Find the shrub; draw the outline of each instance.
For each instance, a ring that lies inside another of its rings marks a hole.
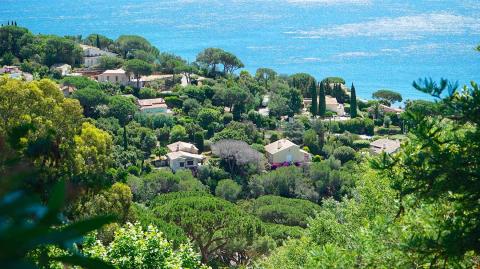
[[[334,116],[337,115],[335,112],[331,111],[326,111],[325,113],[325,117],[329,118]]]
[[[154,90],[150,88],[141,88],[139,92],[139,98],[142,99],[148,99],[155,98],[157,96],[157,92]]]
[[[281,167],[268,173],[253,176],[249,181],[248,186],[253,197],[259,197],[267,194],[291,198],[297,198],[306,199],[315,202],[318,200],[318,193],[315,192],[313,184],[309,179],[305,178],[300,168],[293,166],[289,166],[287,167]]]
[[[117,230],[114,237],[113,242],[106,246],[100,243],[95,236],[87,238],[84,245],[84,251],[88,256],[97,257],[113,264],[118,268],[124,268],[128,269],[133,268],[208,268],[200,263],[199,255],[194,252],[192,246],[188,244],[182,244],[176,251],[173,246],[155,226],[149,226],[145,231],[139,223],[133,224],[127,223],[127,225]]]
[[[322,156],[319,155],[315,155],[312,160],[313,162],[317,163],[322,161]]]
[[[134,165],[132,165],[127,168],[128,173],[129,173],[136,176],[140,175],[140,168]]]
[[[242,189],[242,187],[234,181],[230,179],[226,179],[219,181],[217,186],[215,190],[215,195],[231,202],[235,202],[237,199]]]
[[[402,134],[402,132],[401,128],[397,127],[392,127],[388,128],[384,127],[378,127],[376,131],[377,134],[380,135],[393,135]]]
[[[271,132],[270,141],[270,142],[274,142],[279,140],[280,138],[280,136],[278,132],[273,132],[272,134]]]
[[[165,103],[166,103],[168,107],[175,108],[182,108],[183,104],[183,102],[179,97],[175,96],[167,96],[169,97],[165,97]]]
[[[355,140],[357,141],[353,141],[353,148],[355,148],[357,150],[365,148],[369,148],[370,144],[370,141],[368,140]]]
[[[352,133],[359,134],[373,135],[374,133],[374,124],[372,120],[370,119],[354,118],[356,119],[352,119],[344,121],[339,122],[339,127],[341,132],[347,131]]]
[[[251,147],[259,152],[264,153],[265,153],[265,148],[263,144],[261,144],[255,143],[251,145]]]
[[[211,140],[204,140],[204,151],[211,151],[211,147],[213,143]]]
[[[184,127],[180,125],[176,125],[172,127],[170,134],[170,142],[173,143],[179,141],[185,141],[188,137],[185,127]]]
[[[334,150],[333,155],[335,158],[335,159],[339,160],[343,163],[345,163],[349,161],[354,159],[356,153],[354,149],[350,147],[346,146],[342,146]]]
[[[223,115],[223,120],[224,124],[226,124],[230,123],[233,119],[233,115],[232,113],[228,113],[228,112]]]
[[[390,117],[389,116],[385,116],[384,119],[383,126],[387,128],[389,128],[392,123],[392,121]]]

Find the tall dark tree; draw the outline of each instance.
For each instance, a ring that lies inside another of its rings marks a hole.
[[[101,45],[99,36],[97,33],[96,38],[96,47],[100,49],[101,49]]]
[[[318,115],[318,97],[317,92],[316,81],[313,79],[310,80],[309,90],[312,100],[310,111],[314,117]]]
[[[321,82],[320,84],[319,97],[319,105],[318,112],[319,116],[324,117],[326,112],[326,105],[325,92],[325,88],[326,86],[324,82]]]
[[[357,106],[356,91],[354,86],[352,82],[350,101],[350,114],[351,118],[353,118],[357,117]]]

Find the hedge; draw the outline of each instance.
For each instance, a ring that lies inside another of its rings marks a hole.
[[[356,119],[352,119],[344,121],[340,121],[338,122],[341,133],[342,132],[348,131],[348,132],[356,134],[363,134],[372,136],[374,133],[374,122],[370,119],[354,118]]]

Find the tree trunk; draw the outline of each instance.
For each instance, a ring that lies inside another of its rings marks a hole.
[[[207,264],[209,259],[208,254],[208,250],[202,247],[200,247],[201,257],[201,261],[203,264]]]

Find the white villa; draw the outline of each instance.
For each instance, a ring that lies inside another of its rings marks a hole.
[[[91,67],[98,65],[100,57],[104,55],[109,56],[117,56],[115,55],[117,54],[106,51],[100,49],[96,47],[91,46],[81,44],[83,45],[80,45],[83,50],[84,60],[84,66],[88,68]]]
[[[345,111],[344,106],[343,104],[339,104],[335,97],[330,96],[326,95],[325,97],[326,109],[327,111],[331,111],[336,113],[337,115],[341,117],[346,115]],[[310,98],[304,98],[304,107],[305,109],[312,105],[312,99]],[[318,100],[317,105],[319,102],[319,98],[318,96]]]
[[[98,81],[101,82],[108,82],[115,83],[126,86],[128,85],[130,80],[125,70],[121,69],[118,69],[114,70],[107,70],[98,76]]]
[[[296,164],[300,165],[307,162],[310,162],[311,158],[311,154],[303,150],[297,145],[290,141],[286,139],[281,139],[265,146],[266,155],[269,163],[273,166],[281,166],[286,163],[291,164]]]
[[[72,71],[72,66],[67,64],[61,63],[59,64],[55,64],[51,66],[51,69],[60,72],[62,76],[65,76],[71,73]]]
[[[192,144],[184,142],[177,142],[166,146],[171,151],[167,155],[167,161],[170,168],[175,172],[181,169],[187,169],[196,170],[202,163],[204,159],[204,156],[198,154],[198,149]]]
[[[327,111],[331,111],[336,113],[339,116],[345,116],[346,113],[345,112],[344,106],[343,104],[339,104],[336,98],[334,97],[329,96],[325,96],[326,106]]]

